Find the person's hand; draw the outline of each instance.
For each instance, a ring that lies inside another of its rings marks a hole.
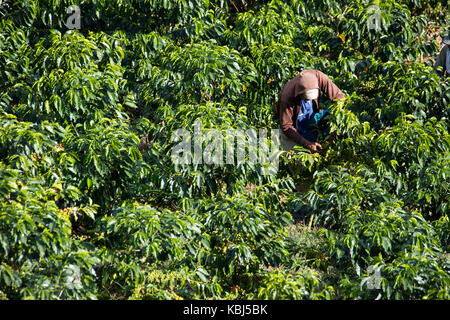
[[[317,143],[318,142],[315,142],[307,144],[307,146],[306,146],[311,152],[316,153],[320,152],[322,149],[322,148],[321,144]]]

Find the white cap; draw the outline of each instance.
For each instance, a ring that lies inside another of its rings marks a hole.
[[[304,99],[307,100],[312,100],[318,98],[319,93],[319,89],[309,89],[311,90],[307,90],[304,94]]]

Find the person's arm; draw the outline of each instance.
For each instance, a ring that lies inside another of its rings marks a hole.
[[[345,97],[341,90],[329,79],[327,75],[320,71],[317,71],[317,75],[319,80],[319,87],[320,91],[324,93],[331,101],[342,99]]]
[[[447,45],[443,47],[443,48],[440,52],[436,60],[436,62],[434,66],[435,72],[441,77],[446,69],[446,56],[448,48],[448,45]],[[439,70],[438,67],[442,67],[442,71]]]
[[[286,103],[285,105],[281,105],[280,112],[280,126],[282,131],[287,137],[295,142],[300,145],[307,148],[313,152],[321,151],[321,147],[318,143],[313,143],[306,139],[297,131],[292,122],[293,113],[293,109],[288,107]]]
[[[280,126],[282,131],[288,138],[301,145],[304,145],[305,140],[298,132],[294,126],[292,122],[293,113],[293,109],[286,106],[287,105],[282,105],[280,109]]]

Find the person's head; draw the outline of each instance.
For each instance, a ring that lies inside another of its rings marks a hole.
[[[319,84],[318,79],[316,75],[310,72],[301,72],[299,76],[299,84],[298,89],[299,87],[298,93],[300,97],[300,99],[307,100],[311,100],[316,99],[319,95]]]

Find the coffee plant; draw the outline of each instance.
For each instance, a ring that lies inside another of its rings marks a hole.
[[[3,0],[0,9],[0,299],[258,299],[450,299],[449,223],[450,139],[450,86],[447,77],[435,74],[433,64],[441,47],[440,38],[448,33],[444,21],[449,17],[441,0],[269,0],[265,1],[223,0],[141,0],[121,1],[79,0],[45,1]],[[340,88],[346,98],[332,102],[320,97],[320,107],[329,111],[330,136],[319,135],[320,154],[297,145],[292,152],[282,149],[274,132],[280,127],[273,110],[283,85],[304,69],[321,70]]]

